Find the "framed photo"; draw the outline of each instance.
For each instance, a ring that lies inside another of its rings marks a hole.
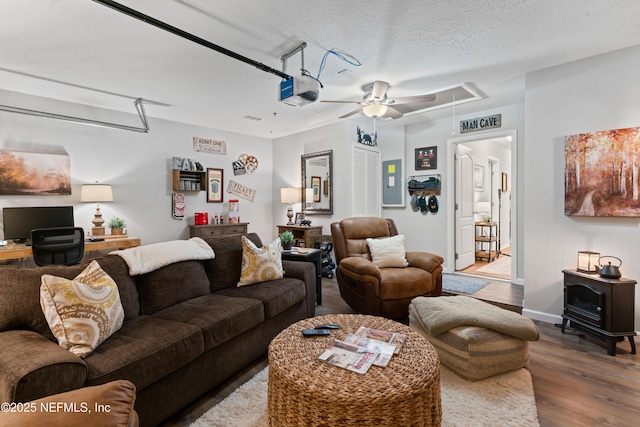
[[[207,203],[223,203],[223,169],[207,168]]]
[[[304,213],[302,212],[299,212],[295,213],[295,225],[301,225],[301,221],[304,220]]]
[[[473,178],[474,190],[477,191],[484,191],[484,167],[480,165],[474,165],[474,171]]]
[[[415,149],[415,170],[424,170],[437,169],[437,146],[430,146],[432,147],[427,147]]]
[[[321,200],[321,177],[317,176],[312,176],[311,181],[311,187],[313,191],[313,202],[320,202]]]

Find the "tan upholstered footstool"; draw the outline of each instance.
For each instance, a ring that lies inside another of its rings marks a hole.
[[[420,311],[414,300],[409,307],[409,316],[410,326],[421,334],[436,348],[441,362],[465,378],[472,380],[480,380],[488,377],[524,367],[528,363],[529,355],[529,348],[528,341],[537,339],[537,329],[531,320],[523,317],[516,313],[505,310],[477,300],[471,303],[475,308],[468,311],[465,315],[472,317],[478,313],[478,307],[488,309],[490,313],[506,317],[505,321],[514,320],[518,317],[525,330],[520,338],[481,326],[467,325],[455,326],[443,332],[434,327],[437,334],[432,331],[429,324],[430,319],[426,316],[421,316]],[[439,306],[442,301],[449,302],[460,302],[460,300],[441,300],[437,302],[432,298],[428,298],[430,306],[434,305]],[[480,322],[466,320],[470,323],[483,324]],[[438,297],[442,298],[461,298],[459,297]],[[426,308],[422,307],[423,313]]]

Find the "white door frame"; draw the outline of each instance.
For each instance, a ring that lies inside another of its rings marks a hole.
[[[456,225],[455,220],[455,162],[453,144],[457,144],[503,137],[511,137],[511,174],[510,183],[512,189],[517,189],[517,179],[518,175],[517,166],[517,129],[489,132],[465,136],[452,137],[447,139],[447,205],[448,211],[454,213],[447,218],[447,261],[443,271],[451,273],[455,272],[455,229]],[[518,228],[517,201],[518,195],[516,190],[511,193],[511,218],[510,222],[511,232],[511,256],[512,260],[511,279],[511,283],[523,284],[523,281],[516,279],[522,276],[518,270],[518,261],[519,257],[518,248],[518,237],[517,232]]]

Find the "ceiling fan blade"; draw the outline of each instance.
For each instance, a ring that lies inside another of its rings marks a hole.
[[[355,110],[339,117],[340,119],[349,117],[362,111],[362,108],[359,108]]]
[[[385,114],[384,113],[384,117],[389,117],[393,119],[397,119],[403,116],[403,113],[395,109],[390,106],[387,106],[387,110]]]
[[[375,100],[380,101],[384,99],[386,94],[386,92],[389,86],[389,83],[382,81],[375,81],[372,88],[371,97]]]
[[[422,95],[403,97],[399,97],[388,101],[388,104],[405,104],[412,103],[431,102],[436,99],[436,95],[432,94],[425,94],[427,95]]]
[[[365,104],[361,101],[348,101],[330,100],[322,100],[319,102],[330,103],[334,103],[353,104],[358,104],[363,105]]]

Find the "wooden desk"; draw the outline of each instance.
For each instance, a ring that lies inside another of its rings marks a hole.
[[[130,238],[108,238],[103,241],[95,242],[85,241],[85,252],[104,250],[113,249],[111,250],[123,249],[140,246],[141,242],[140,238],[132,237]],[[0,260],[4,260],[26,258],[31,258],[33,255],[31,246],[27,246],[24,244],[9,243],[4,246],[0,246]]]

